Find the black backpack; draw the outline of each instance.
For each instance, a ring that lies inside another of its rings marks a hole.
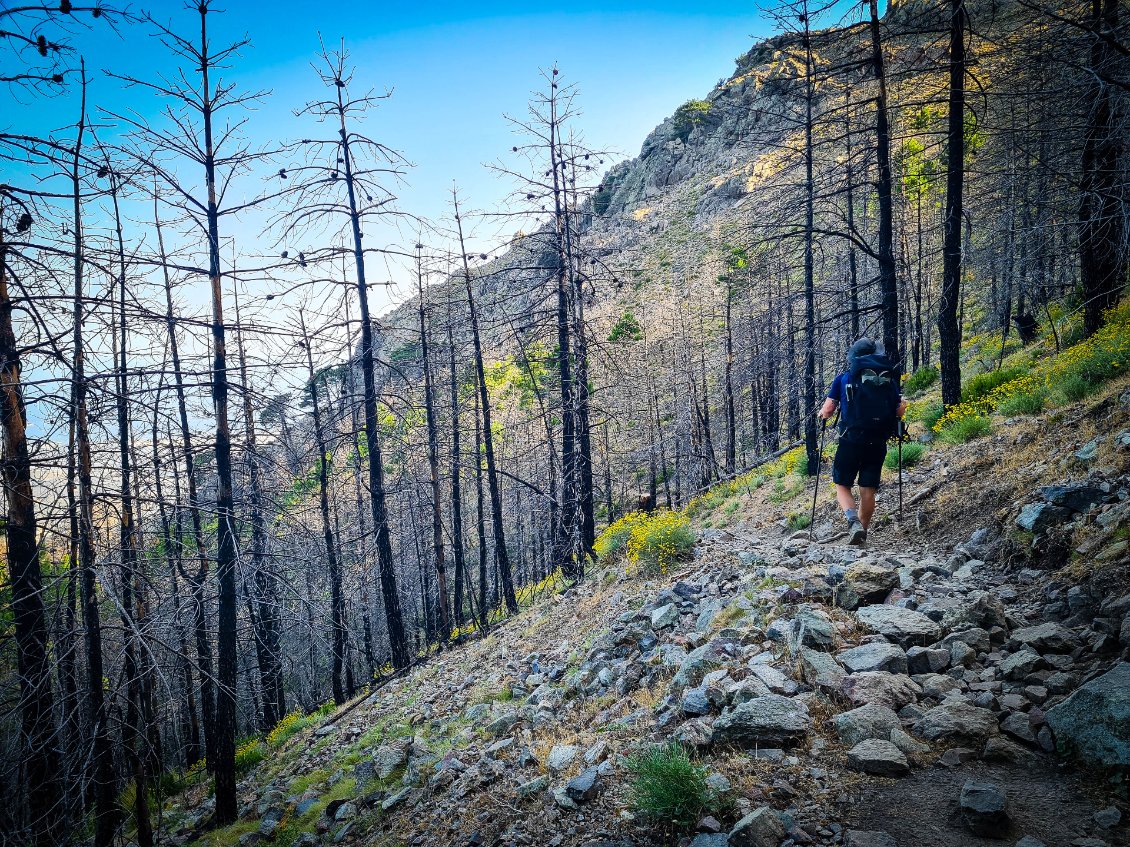
[[[857,356],[853,361],[848,381],[844,388],[844,402],[841,411],[842,431],[849,440],[869,442],[887,441],[894,435],[897,423],[897,409],[900,399],[900,382],[898,370],[884,354]]]

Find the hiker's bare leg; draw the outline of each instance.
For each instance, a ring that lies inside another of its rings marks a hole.
[[[842,511],[852,510],[856,509],[856,504],[854,496],[850,487],[836,483],[836,495],[837,501]]]
[[[859,518],[865,530],[869,528],[870,522],[875,509],[877,489],[860,486],[860,495]]]

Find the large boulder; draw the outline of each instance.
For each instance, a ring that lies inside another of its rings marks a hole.
[[[951,630],[960,630],[975,627],[990,631],[995,627],[1008,628],[1006,609],[1001,600],[990,592],[981,591],[969,594],[967,601],[956,607],[945,611],[942,621],[944,628]]]
[[[962,702],[953,702],[942,704],[928,711],[914,723],[913,729],[916,734],[931,741],[950,741],[977,748],[983,746],[987,739],[999,732],[997,719],[991,711]]]
[[[1052,505],[1064,508],[1074,512],[1085,512],[1092,506],[1103,501],[1106,495],[1101,488],[1085,483],[1072,483],[1074,484],[1044,486],[1040,488],[1040,493],[1044,500]]]
[[[866,644],[838,653],[837,658],[850,672],[855,673],[866,671],[883,671],[904,675],[908,669],[907,654],[899,646],[885,642],[875,642]]]
[[[889,739],[892,731],[901,727],[901,723],[897,714],[889,707],[877,704],[868,704],[833,716],[833,723],[838,737],[846,744],[854,746],[867,739]]]
[[[937,641],[940,634],[940,626],[925,615],[913,610],[889,605],[870,605],[857,610],[856,616],[860,623],[869,630],[880,634],[904,647],[929,644]]]
[[[754,698],[726,711],[714,722],[714,743],[733,743],[741,746],[784,747],[793,744],[806,734],[812,723],[807,707],[800,701],[779,695],[771,694],[764,697]]]
[[[1123,767],[1130,766],[1130,663],[1120,662],[1106,673],[1084,684],[1065,700],[1048,711],[1046,717],[1060,747],[1077,755],[1086,761],[1097,765]]]
[[[897,710],[916,701],[923,689],[906,674],[894,674],[881,671],[868,671],[847,676],[840,682],[840,692],[855,705],[878,704]]]
[[[899,577],[894,569],[880,565],[871,560],[863,559],[849,566],[845,572],[842,581],[836,586],[834,594],[836,605],[848,610],[854,610],[863,605],[883,602],[891,591],[899,585]]]
[[[1010,649],[1019,649],[1023,647],[1028,647],[1039,653],[1070,653],[1080,645],[1080,640],[1074,632],[1061,624],[1054,622],[1049,622],[1034,626],[1014,630],[1009,641]]]
[[[1049,529],[1065,522],[1071,517],[1072,513],[1069,509],[1047,503],[1033,503],[1024,506],[1016,519],[1017,526],[1037,536],[1042,535]]]

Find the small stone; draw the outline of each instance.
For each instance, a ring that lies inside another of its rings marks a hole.
[[[890,737],[890,741],[904,753],[908,755],[914,755],[928,753],[930,750],[930,746],[918,741],[900,728],[891,729]]]
[[[396,806],[407,797],[411,789],[409,785],[385,799],[381,805],[382,811],[387,811]]]
[[[707,714],[711,711],[711,704],[703,687],[699,686],[694,688],[689,689],[684,693],[681,704],[681,708],[684,714],[695,716],[699,716]]]
[[[729,834],[729,847],[777,847],[786,835],[786,829],[775,811],[768,807],[762,807],[740,819]]]
[[[689,847],[728,847],[729,843],[729,836],[725,833],[700,833],[691,840]]]
[[[1025,836],[1016,842],[1015,847],[1048,847],[1043,841],[1031,836]]]
[[[1030,763],[1034,758],[1034,754],[1028,749],[1005,737],[997,736],[988,740],[982,753],[982,758],[987,761],[998,761],[1019,764]]]
[[[1000,727],[1002,731],[1015,738],[1029,744],[1036,744],[1037,740],[1028,716],[1024,713],[1016,712],[1009,715],[1001,721]]]
[[[907,675],[876,671],[870,671],[853,674],[844,678],[840,685],[840,692],[854,704],[863,704],[867,703],[883,705],[895,710],[915,702],[923,689]]]
[[[714,741],[723,743],[731,742],[746,746],[784,746],[792,744],[804,736],[811,726],[811,718],[803,702],[778,695],[771,694],[765,697],[755,698],[725,711],[714,723]]]
[[[567,783],[565,790],[570,799],[577,803],[589,802],[598,795],[602,787],[598,767],[590,767]]]
[[[485,729],[488,734],[495,736],[500,736],[509,732],[518,721],[518,715],[516,709],[506,709],[487,725]]]
[[[870,605],[859,609],[855,614],[860,623],[871,631],[881,634],[906,648],[915,645],[924,645],[936,641],[940,631],[939,625],[922,613],[908,609],[886,605]]]
[[[653,610],[650,617],[652,629],[657,630],[673,626],[679,621],[679,613],[678,608],[673,602]]]
[[[913,724],[914,732],[929,741],[952,741],[962,743],[971,743],[980,748],[991,735],[996,735],[999,731],[997,721],[992,712],[961,702],[942,704],[930,710]]]
[[[940,765],[953,769],[959,767],[976,758],[976,751],[968,748],[960,747],[954,747],[945,751],[938,761]]]
[[[547,767],[552,771],[559,772],[566,769],[574,760],[578,753],[578,747],[571,745],[555,745],[551,750],[546,763]]]
[[[1061,524],[1070,518],[1072,512],[1065,508],[1046,503],[1031,503],[1022,508],[1016,520],[1016,525],[1020,528],[1037,536],[1043,535],[1049,528]]]
[[[906,651],[908,666],[907,672],[911,674],[937,673],[945,669],[950,663],[951,654],[949,650],[915,646]]]
[[[868,739],[859,743],[848,752],[848,765],[854,769],[877,776],[900,777],[909,773],[909,766],[905,754],[895,745],[889,741],[878,739]]]
[[[1093,815],[1093,819],[1098,827],[1105,829],[1111,829],[1115,827],[1120,823],[1122,816],[1121,812],[1116,806],[1111,806],[1097,812]]]
[[[518,792],[520,797],[525,798],[532,796],[546,789],[549,784],[549,777],[543,774],[519,785]]]
[[[967,829],[976,835],[994,838],[1003,838],[1007,833],[1011,820],[1007,810],[1007,798],[1003,790],[993,784],[968,780],[962,788],[959,800],[962,820]]]
[[[898,847],[896,840],[886,832],[878,831],[869,831],[849,830],[846,834],[843,847]]]
[[[721,823],[711,815],[706,815],[698,823],[696,828],[698,832],[713,833],[719,833],[722,829]]]
[[[1018,649],[1022,646],[1026,646],[1039,653],[1070,653],[1080,645],[1079,639],[1071,630],[1056,622],[1048,622],[1040,625],[1018,629],[1013,632],[1010,639],[1010,649]]]

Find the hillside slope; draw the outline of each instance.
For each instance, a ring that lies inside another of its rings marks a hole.
[[[1010,844],[1026,834],[1047,845],[1130,844],[1116,809],[1127,806],[1124,783],[1100,779],[1097,759],[1130,764],[1125,689],[1102,692],[1103,673],[1125,673],[1130,634],[1127,535],[1130,529],[1130,383],[1124,377],[1090,399],[1043,415],[1011,420],[993,436],[932,453],[932,462],[908,476],[902,522],[892,488],[882,494],[881,519],[866,552],[784,530],[781,517],[809,497],[810,488],[776,503],[759,490],[726,489],[702,514],[728,515],[726,528],[702,527],[692,560],[658,580],[626,575],[617,563],[577,586],[560,585],[485,637],[451,648],[287,738],[278,731],[259,745],[266,758],[243,775],[241,821],[225,830],[206,832],[210,807],[204,784],[188,788],[166,809],[166,825],[177,844],[636,845],[685,843],[694,832],[677,833],[637,812],[630,793],[629,756],[650,743],[677,740],[707,767],[717,796],[704,811],[694,846],[797,844],[990,845],[963,824],[957,801],[967,779],[991,782],[1008,794]],[[1017,526],[1034,511],[1043,513],[1032,535]],[[1104,750],[1092,736],[1105,731],[1122,745]],[[1093,697],[1072,720],[1081,684]],[[1076,750],[1087,769],[1051,752]]]

